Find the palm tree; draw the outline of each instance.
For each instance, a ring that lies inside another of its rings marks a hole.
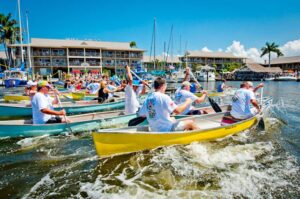
[[[20,41],[19,32],[19,27],[17,26],[17,22],[16,20],[11,18],[12,16],[10,12],[6,17],[5,15],[0,13],[0,44],[3,44],[5,50],[6,56],[8,60],[8,65],[11,65],[12,57],[11,48],[6,47],[10,44],[14,44],[17,40],[18,42]]]
[[[271,44],[268,42],[267,42],[265,47],[261,48],[261,50],[262,52],[260,56],[262,57],[263,56],[267,54],[269,54],[269,68],[271,65],[271,53],[273,52],[277,54],[277,57],[283,56],[284,55],[280,50],[278,45],[273,42]]]
[[[135,41],[131,41],[130,44],[131,49],[132,48],[136,48],[137,46],[136,42]]]

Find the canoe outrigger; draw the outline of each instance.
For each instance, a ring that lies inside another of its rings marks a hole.
[[[183,131],[163,133],[161,132],[149,132],[149,126],[127,127],[129,128],[109,129],[101,130],[92,133],[95,147],[98,155],[102,157],[121,154],[153,149],[164,146],[184,144],[189,144],[196,141],[206,141],[224,137],[228,135],[233,135],[250,128],[257,123],[257,116],[229,125],[222,126],[221,123],[224,113],[219,113],[211,115],[206,115],[194,116],[192,117],[201,129],[190,131]],[[191,119],[191,117],[179,119],[182,120]]]

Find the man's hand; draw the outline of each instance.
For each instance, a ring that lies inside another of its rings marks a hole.
[[[60,93],[57,89],[53,89],[53,93],[56,95],[60,95]]]
[[[66,113],[64,109],[63,109],[59,111],[59,115],[66,115]]]
[[[263,85],[265,84],[261,83],[256,87],[261,88],[265,86]]]
[[[208,92],[206,90],[202,90],[201,93],[204,95],[208,95]]]

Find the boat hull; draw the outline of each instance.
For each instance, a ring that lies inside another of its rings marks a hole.
[[[95,104],[87,105],[78,105],[74,104],[73,106],[65,106],[64,108],[68,116],[69,115],[84,113],[88,113],[95,112],[108,111],[113,110],[122,109],[126,106],[124,101],[118,101],[120,102],[107,103],[103,104],[99,104],[93,105]],[[32,116],[32,108],[30,107],[26,107],[25,105],[5,104],[0,104],[0,110],[1,114],[0,117],[1,119],[13,117],[27,117]],[[61,110],[61,108],[55,108],[55,110]]]
[[[229,135],[236,134],[247,129],[251,128],[257,121],[257,117],[252,118],[238,123],[226,126],[221,126],[217,128],[208,129],[204,130],[197,130],[190,132],[185,132],[155,133],[147,133],[143,132],[127,133],[109,131],[109,132],[102,131],[93,133],[93,137],[94,143],[97,153],[100,157],[104,157],[119,154],[135,152],[143,150],[147,150],[152,149],[163,146],[186,144],[189,144],[196,141],[207,141],[216,139],[224,137]]]
[[[74,122],[66,124],[67,123],[47,124],[42,125],[24,124],[13,124],[13,120],[11,124],[2,124],[8,122],[0,122],[0,137],[30,137],[46,135],[56,135],[64,133],[73,133],[86,132],[99,129],[108,128],[114,126],[116,127],[122,125],[126,125],[130,119],[136,118],[136,114],[132,114],[130,115],[116,115],[118,116],[103,118],[105,117],[99,118],[95,117],[94,119],[92,118],[82,121]],[[72,117],[69,118],[72,120]],[[84,115],[81,117],[85,117]]]

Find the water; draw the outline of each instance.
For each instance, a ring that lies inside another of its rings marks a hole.
[[[274,105],[267,110],[266,131],[259,131],[255,129],[245,131],[235,136],[231,136],[210,142],[194,143],[184,146],[173,146],[98,160],[89,131],[79,135],[59,136],[44,136],[33,138],[0,138],[0,198],[176,198],[300,198],[299,164],[300,158],[300,137],[299,133],[300,107],[300,83],[294,82],[265,82],[264,94],[274,97]],[[240,82],[229,82],[230,85],[237,86]],[[211,83],[207,86],[211,89],[215,86]],[[207,88],[206,83],[202,87]]]

